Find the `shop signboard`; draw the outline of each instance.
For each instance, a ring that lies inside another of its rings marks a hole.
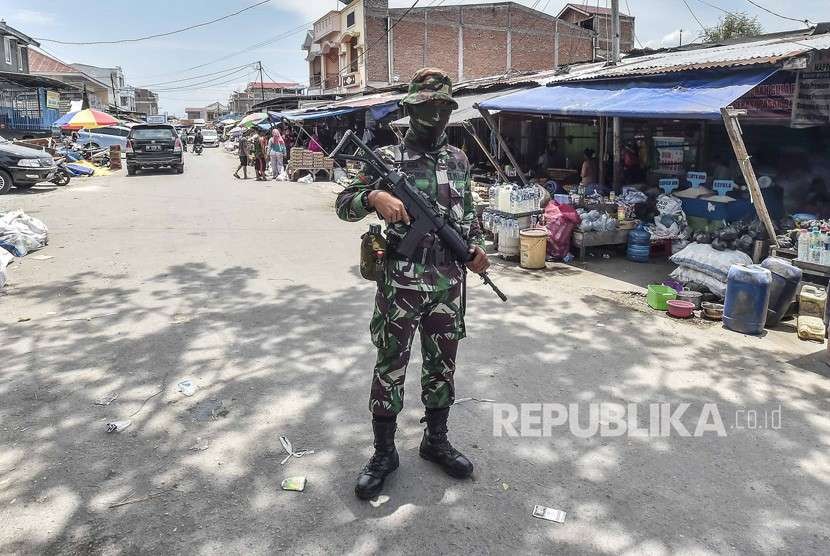
[[[671,137],[662,136],[654,138],[654,146],[657,151],[657,156],[658,170],[664,173],[682,173],[684,164],[685,155],[684,151],[685,147],[685,139],[682,137]]]
[[[812,54],[805,70],[799,72],[796,83],[795,100],[792,115],[792,127],[799,127],[822,126],[830,125],[830,51],[820,51]]]
[[[60,96],[59,92],[55,91],[46,91],[46,107],[50,109],[59,109],[60,101]]]
[[[787,71],[777,73],[752,89],[732,104],[733,108],[747,110],[747,119],[757,121],[777,121],[786,126],[792,116],[793,102],[796,86],[796,73]]]

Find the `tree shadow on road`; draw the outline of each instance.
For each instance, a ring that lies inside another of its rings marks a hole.
[[[200,262],[173,266],[144,288],[128,287],[124,276],[83,273],[49,285],[16,288],[15,295],[35,301],[58,301],[58,316],[6,327],[2,334],[17,338],[0,347],[3,451],[0,461],[0,517],[6,525],[0,553],[308,553],[409,551],[417,553],[494,552],[621,552],[730,551],[821,553],[828,536],[828,382],[784,364],[779,353],[738,348],[727,338],[714,342],[684,332],[683,325],[650,318],[602,297],[590,296],[580,300],[518,292],[504,306],[482,285],[470,283],[467,338],[459,350],[458,397],[495,398],[500,403],[679,403],[716,403],[725,423],[740,409],[784,408],[782,430],[729,430],[728,437],[677,438],[579,437],[562,427],[549,437],[494,436],[491,404],[470,402],[456,406],[451,415],[452,439],[479,464],[473,481],[453,481],[416,456],[421,432],[417,356],[410,365],[409,390],[398,433],[401,466],[385,489],[389,498],[370,505],[353,498],[353,479],[371,450],[367,395],[374,355],[368,336],[372,284],[328,290],[262,280],[255,269],[242,266],[218,270]],[[568,510],[568,521],[560,526],[529,517],[535,503]],[[316,453],[283,464],[279,435]],[[310,479],[304,494],[279,490],[282,478],[303,474]],[[122,433],[106,434],[103,425],[113,419],[133,420]],[[191,398],[177,392],[176,383],[191,378],[200,388]],[[119,397],[107,406],[94,403],[112,392]]]

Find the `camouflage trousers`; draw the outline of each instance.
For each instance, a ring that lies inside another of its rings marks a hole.
[[[465,335],[461,283],[448,289],[439,291],[422,291],[399,288],[384,283],[377,291],[373,318],[370,325],[372,340],[378,351],[370,397],[370,412],[380,416],[395,416],[401,411],[403,404],[405,375],[410,356],[410,349],[416,330],[420,329],[422,357],[421,396],[424,406],[428,408],[447,408],[454,402],[454,381],[455,361],[458,343]]]

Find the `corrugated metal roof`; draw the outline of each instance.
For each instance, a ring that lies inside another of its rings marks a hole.
[[[787,59],[805,54],[813,50],[821,50],[830,49],[830,33],[812,36],[778,37],[758,41],[683,50],[670,51],[625,58],[615,66],[603,66],[594,70],[586,70],[582,65],[574,67],[570,73],[543,80],[545,84],[550,82],[616,78],[639,75],[649,75],[697,70],[758,65],[772,65]]]
[[[462,82],[455,87],[455,91],[486,91],[491,89],[597,79],[613,79],[641,75],[651,75],[709,69],[763,65],[774,65],[787,59],[803,55],[810,51],[830,49],[830,34],[810,35],[808,31],[787,34],[780,34],[718,46],[700,46],[683,49],[661,51],[637,56],[628,56],[615,66],[607,66],[605,61],[575,64],[555,70],[536,72],[522,72],[488,77]]]

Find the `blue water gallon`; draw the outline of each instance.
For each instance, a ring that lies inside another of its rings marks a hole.
[[[802,270],[783,258],[769,257],[762,262],[761,266],[771,271],[772,282],[770,289],[770,299],[767,313],[766,326],[771,327],[776,326],[787,313],[795,300],[802,277]]]
[[[629,232],[627,248],[627,258],[632,261],[645,263],[649,261],[650,247],[650,234],[642,223]]]
[[[729,329],[741,333],[755,335],[762,333],[767,317],[772,279],[772,272],[760,265],[732,265],[728,271],[723,317],[724,326]]]

